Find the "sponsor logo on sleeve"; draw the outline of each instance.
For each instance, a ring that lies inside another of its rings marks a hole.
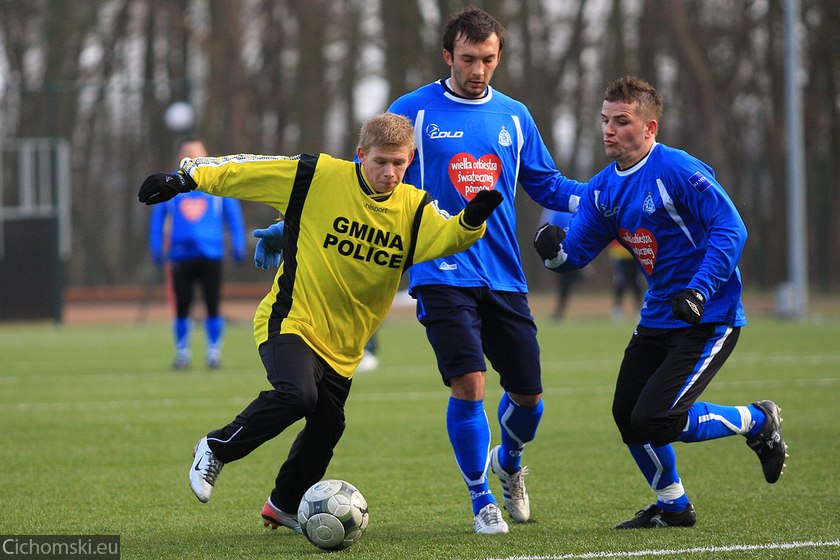
[[[711,186],[711,183],[708,178],[703,175],[702,172],[698,171],[689,177],[688,181],[691,186],[700,193],[704,192],[707,188]]]
[[[451,215],[444,209],[440,208],[438,200],[433,200],[431,204],[437,213],[443,217],[447,219],[451,219]]]

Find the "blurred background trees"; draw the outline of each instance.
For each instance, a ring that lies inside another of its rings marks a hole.
[[[148,209],[136,202],[136,190],[147,173],[174,168],[174,145],[184,133],[202,136],[213,153],[297,153],[316,150],[352,158],[360,122],[385,108],[398,95],[449,73],[441,58],[440,33],[446,18],[466,3],[451,0],[0,0],[0,139],[48,137],[70,141],[72,199],[72,254],[65,277],[71,286],[140,282],[148,260],[146,245]],[[493,85],[528,104],[561,172],[584,181],[606,164],[600,141],[599,112],[603,85],[622,74],[636,74],[654,83],[667,101],[659,140],[688,151],[711,164],[743,214],[751,235],[741,264],[748,287],[770,290],[786,279],[787,215],[782,4],[772,0],[477,0],[473,3],[493,13],[508,29],[508,42]],[[828,291],[840,289],[840,222],[832,216],[840,204],[840,8],[836,0],[801,0],[801,63],[806,139],[808,258],[812,287]],[[544,281],[529,242],[540,211],[524,194],[518,198],[520,238],[526,271],[536,288]],[[164,117],[169,106],[182,100],[194,107],[195,123],[181,131],[168,127]],[[268,207],[246,205],[246,225],[259,228],[276,217]]]

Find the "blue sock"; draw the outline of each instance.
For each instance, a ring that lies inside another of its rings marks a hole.
[[[527,407],[516,404],[505,391],[500,401],[498,411],[498,418],[501,428],[501,448],[499,454],[499,461],[503,469],[511,473],[519,470],[521,455],[526,444],[534,439],[536,431],[543,413],[544,406],[542,398],[535,407]]]
[[[685,493],[676,469],[676,460],[673,448],[669,443],[660,447],[656,447],[650,444],[629,444],[628,448],[651,488],[656,492],[658,499],[656,504],[665,511],[679,512],[684,510],[690,502]]]
[[[176,349],[179,354],[185,353],[189,351],[190,343],[190,339],[191,323],[189,317],[185,318],[176,318],[173,326],[176,345]]]
[[[738,434],[747,435],[750,428],[760,430],[764,422],[764,414],[753,405],[745,406],[727,406],[704,402],[695,402],[688,412],[688,423],[684,430],[677,439],[684,442],[700,442]]]
[[[489,503],[496,503],[495,499],[490,491],[487,475],[489,459],[490,428],[483,406],[483,401],[469,401],[450,397],[446,417],[447,430],[455,454],[455,458],[470,493],[474,515]]]
[[[750,428],[745,435],[748,438],[756,437],[763,427],[767,419],[767,415],[763,411],[752,404],[751,404],[746,407],[750,413],[752,419]]]
[[[218,349],[222,336],[224,328],[224,319],[220,316],[215,316],[205,318],[205,327],[208,343],[208,349]]]

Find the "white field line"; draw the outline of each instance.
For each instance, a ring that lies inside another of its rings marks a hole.
[[[161,371],[154,371],[161,363],[157,360],[146,359],[139,363],[141,370],[117,373],[109,372],[99,372],[87,374],[62,374],[60,364],[63,358],[57,359],[38,359],[15,362],[14,367],[18,370],[25,370],[32,373],[17,375],[0,375],[0,385],[11,385],[36,380],[39,384],[51,380],[59,380],[67,378],[82,379],[93,379],[147,376],[151,373],[161,373],[170,374],[169,370]],[[840,353],[826,352],[804,356],[780,353],[740,352],[736,350],[728,360],[724,370],[736,370],[740,364],[779,366],[789,365],[800,368],[804,366],[834,366],[840,364]],[[542,368],[544,372],[556,371],[580,374],[589,371],[617,371],[621,358],[620,353],[593,359],[561,360],[542,361]],[[435,363],[431,361],[427,364],[416,364],[392,366],[384,363],[381,369],[385,370],[393,368],[405,373],[414,373],[428,371],[431,376],[438,375]],[[259,374],[263,371],[260,364],[255,362],[253,368],[237,367],[224,369],[226,373],[255,372]]]
[[[228,402],[237,405],[246,404],[251,400],[244,397],[226,397],[217,399],[201,398],[176,399],[170,398],[91,401],[27,402],[14,402],[0,403],[0,411],[8,410],[20,412],[28,411],[110,409],[145,407],[170,408],[190,405],[203,406]],[[834,387],[840,382],[840,378],[817,378],[742,380],[729,376],[716,379],[713,386],[717,389],[732,389],[756,386],[765,389],[781,386],[786,387],[791,385],[805,388]],[[787,354],[737,353],[728,362],[727,366],[737,368],[739,362],[780,364],[789,363],[798,365],[824,365],[840,363],[840,353],[817,354],[806,357],[804,364],[802,359]],[[36,381],[40,384],[70,377],[100,380],[109,379],[116,382],[132,377],[149,376],[148,370],[115,374],[104,372],[84,375],[35,373],[28,375],[0,376],[0,386],[5,386],[5,391],[18,384]],[[426,391],[404,392],[396,391],[369,393],[360,387],[354,393],[351,400],[371,402],[441,400],[449,394],[443,387]],[[593,360],[571,360],[563,362],[543,362],[544,371],[557,370],[579,373],[607,368],[616,368],[618,364],[616,360],[604,358]],[[545,387],[544,395],[607,394],[615,390],[612,385],[599,386],[565,387]],[[377,374],[388,375],[390,369],[405,372],[427,371],[433,376],[438,375],[434,365],[389,366],[385,364]],[[226,371],[232,373],[244,372],[246,368],[234,368]],[[367,374],[357,376],[357,384],[362,385]],[[488,387],[488,395],[496,389]]]
[[[657,549],[633,551],[608,551],[555,555],[517,556],[490,558],[484,560],[579,560],[609,558],[632,558],[648,556],[678,556],[686,554],[712,554],[726,552],[762,551],[771,550],[791,550],[807,548],[832,547],[840,547],[840,540],[833,541],[808,541],[784,543],[778,543],[751,545],[737,545],[700,547],[684,549]]]
[[[163,409],[214,406],[224,403],[239,406],[249,403],[254,395],[212,398],[208,397],[178,398],[127,399],[119,400],[34,402],[16,402],[0,403],[0,411],[13,411],[17,412],[63,410],[99,410],[145,408],[159,408]],[[424,391],[365,392],[363,388],[357,388],[350,397],[350,402],[376,402],[435,401],[445,400],[450,393],[444,388]],[[774,387],[788,387],[792,386],[813,389],[821,387],[835,387],[840,385],[840,378],[830,378],[814,379],[797,379],[740,381],[725,382],[717,380],[714,385],[716,389],[755,387],[766,389]],[[549,387],[544,390],[545,396],[571,396],[585,394],[608,394],[613,392],[614,386],[598,386],[568,387]],[[492,397],[499,389],[489,387],[487,393],[488,398]],[[267,385],[256,390],[268,389]]]

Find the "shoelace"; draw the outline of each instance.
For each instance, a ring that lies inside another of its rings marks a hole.
[[[509,491],[513,500],[520,500],[524,499],[525,490],[524,479],[525,475],[529,474],[528,466],[523,466],[520,470],[513,474],[509,475]]]
[[[485,525],[489,526],[501,524],[503,520],[502,517],[501,512],[499,508],[485,508],[483,518]]]
[[[205,481],[214,487],[216,479],[224,464],[219,460],[215,458],[213,454],[208,452],[208,462],[204,474]]]
[[[660,508],[656,507],[654,503],[650,505],[645,507],[644,509],[637,511],[635,517],[651,518],[661,513]]]

